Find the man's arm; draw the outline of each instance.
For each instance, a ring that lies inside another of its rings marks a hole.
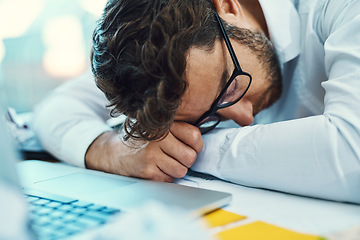
[[[360,203],[360,56],[359,40],[360,36],[359,25],[360,27],[360,1],[348,1],[348,6],[342,1],[333,1],[328,6],[322,20],[316,23],[322,25],[318,34],[324,36],[325,64],[325,69],[328,79],[320,84],[326,92],[324,102],[325,107],[322,115],[315,116],[265,125],[258,125],[236,129],[219,130],[204,137],[204,148],[193,167],[194,170],[204,171],[224,179],[248,186],[272,189],[297,194],[340,201]],[[331,4],[339,4],[341,8],[335,7]],[[305,72],[310,69],[300,69]],[[317,79],[312,79],[316,85]]]
[[[360,180],[359,145],[355,148],[348,143],[348,139],[338,130],[336,124],[332,123],[332,119],[325,116],[316,116],[307,118],[265,125],[260,125],[235,129],[220,129],[203,136],[204,148],[192,168],[194,170],[206,172],[227,180],[247,186],[271,189],[291,193],[308,196],[341,201],[347,201],[360,203],[360,194],[358,190],[360,186]],[[351,142],[355,144],[358,132],[349,137]]]
[[[60,160],[79,166],[84,167],[84,157],[88,147],[100,134],[111,129],[105,122],[109,117],[109,110],[105,108],[108,102],[104,95],[96,86],[93,77],[90,72],[76,79],[67,82],[56,89],[47,96],[40,104],[35,107],[33,123],[33,128],[45,149]]]
[[[141,149],[129,148],[127,144],[122,141],[120,134],[109,127],[106,123],[109,117],[109,111],[105,106],[109,104],[104,95],[95,85],[93,78],[90,74],[66,84],[57,89],[36,108],[33,127],[45,148],[56,157],[71,164],[117,174],[163,181],[171,181],[175,178],[184,176],[195,160],[197,154],[202,148],[202,138],[198,129],[190,124],[182,123],[174,123],[169,134],[163,140],[151,142]]]

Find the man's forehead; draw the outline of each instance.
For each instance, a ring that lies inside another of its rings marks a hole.
[[[229,73],[226,61],[226,58],[223,53],[221,44],[218,42],[214,47],[213,51],[209,51],[195,47],[190,48],[187,54],[187,65],[185,73],[185,78],[188,83],[188,87],[182,99],[181,104],[177,113],[177,120],[194,121],[210,108],[212,102],[216,99],[229,77]]]
[[[226,46],[224,42],[219,40],[216,40],[212,48],[208,47],[191,47],[187,54],[187,69],[198,62],[199,63],[205,65],[207,72],[216,76],[217,81],[219,84],[219,91],[221,91],[230,77],[230,69],[233,69],[233,63],[231,60],[230,55]],[[211,66],[214,71],[210,71]],[[187,78],[192,76],[186,76],[186,80],[188,80]]]

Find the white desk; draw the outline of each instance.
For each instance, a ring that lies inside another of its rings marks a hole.
[[[246,223],[258,220],[299,232],[324,236],[330,235],[340,231],[340,232],[356,226],[360,226],[360,205],[335,202],[304,197],[267,190],[246,187],[217,180],[206,180],[194,177],[185,177],[189,180],[178,180],[177,183],[180,184],[228,192],[233,194],[233,201],[223,209],[242,215],[247,216],[247,220],[242,220]]]

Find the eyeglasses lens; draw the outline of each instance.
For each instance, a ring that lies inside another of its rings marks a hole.
[[[247,75],[237,75],[230,85],[221,99],[218,104],[218,107],[221,107],[226,104],[238,101],[238,99],[239,99],[244,95],[248,88],[250,83],[250,77]]]
[[[203,120],[198,124],[199,130],[200,128],[201,133],[205,133],[211,130],[219,124],[220,120],[220,119],[218,115],[211,115],[213,116],[209,116]]]

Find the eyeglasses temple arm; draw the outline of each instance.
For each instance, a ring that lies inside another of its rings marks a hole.
[[[219,24],[221,30],[226,44],[232,59],[236,68],[237,69],[241,70],[241,68],[236,56],[235,52],[230,42],[228,35],[227,36],[223,23],[222,25],[222,21],[217,12],[215,10],[215,15]]]

